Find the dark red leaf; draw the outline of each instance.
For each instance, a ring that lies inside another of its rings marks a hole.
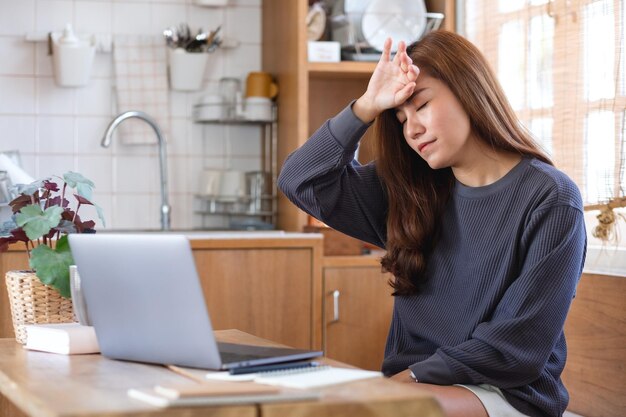
[[[0,237],[0,252],[3,252],[7,250],[10,244],[18,242],[28,242],[29,240],[25,233],[20,227],[11,231],[11,236]]]
[[[74,194],[74,195],[80,204],[92,205],[94,204],[87,199],[77,194]]]
[[[49,207],[53,206],[57,206],[66,207],[69,205],[69,201],[67,199],[63,199],[63,203],[61,205],[61,198],[60,196],[56,196],[56,197],[49,198],[47,203]]]
[[[43,188],[44,188],[49,191],[58,192],[59,190],[58,184],[49,180],[44,180],[43,183]]]
[[[64,220],[71,221],[74,219],[74,215],[75,213],[73,210],[69,209],[65,209],[61,214],[61,219]]]
[[[87,220],[86,222],[82,223],[80,223],[74,222],[74,224],[78,230],[78,233],[82,233],[86,230],[91,229],[93,229],[96,224],[97,223],[92,220]]]
[[[20,228],[13,229],[11,232],[13,238],[17,241],[25,242],[29,242],[30,240],[27,236],[24,230],[20,227]]]
[[[30,196],[22,195],[20,195],[11,201],[9,204],[11,206],[13,214],[18,212],[24,207],[31,204],[31,200]]]

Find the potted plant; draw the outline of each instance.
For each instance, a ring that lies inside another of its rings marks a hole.
[[[0,252],[6,251],[10,244],[21,242],[25,244],[31,270],[27,271],[8,271],[6,275],[7,291],[9,295],[13,323],[17,342],[25,343],[25,324],[70,322],[75,321],[70,296],[69,267],[73,262],[67,237],[68,233],[95,233],[93,220],[84,220],[77,214],[83,205],[91,205],[95,207],[100,218],[104,222],[101,209],[91,201],[93,182],[75,172],[68,172],[62,177],[52,177],[25,185],[18,185],[13,188],[17,195],[9,204],[13,213],[11,220],[4,223],[0,229]]]

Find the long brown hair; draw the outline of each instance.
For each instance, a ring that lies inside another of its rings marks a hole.
[[[420,285],[424,281],[428,259],[436,243],[441,224],[441,218],[455,182],[451,167],[434,170],[405,142],[401,125],[396,118],[394,108],[381,113],[375,123],[377,170],[386,188],[389,204],[387,222],[387,252],[381,262],[384,270],[393,274],[395,278],[389,282],[394,289],[394,295],[408,295],[418,293]],[[456,97],[469,117],[472,133],[492,148],[535,157],[547,163],[552,164],[517,118],[487,61],[474,45],[459,35],[445,31],[433,31],[409,46],[406,51],[420,71],[443,82]]]

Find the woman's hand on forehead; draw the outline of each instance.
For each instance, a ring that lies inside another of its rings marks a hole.
[[[413,95],[419,73],[419,69],[412,62],[406,51],[406,43],[400,40],[395,56],[391,59],[392,38],[386,39],[381,57],[369,81],[366,92],[357,101],[353,107],[355,114],[365,122],[370,122],[385,110],[398,107]]]

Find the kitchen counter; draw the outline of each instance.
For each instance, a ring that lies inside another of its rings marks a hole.
[[[238,231],[234,230],[221,230],[217,231],[190,229],[178,229],[166,231],[157,229],[147,230],[116,230],[105,229],[96,231],[97,233],[118,234],[179,234],[184,235],[190,239],[273,239],[308,239],[312,237],[321,238],[321,235],[309,233],[286,232],[281,230]]]

